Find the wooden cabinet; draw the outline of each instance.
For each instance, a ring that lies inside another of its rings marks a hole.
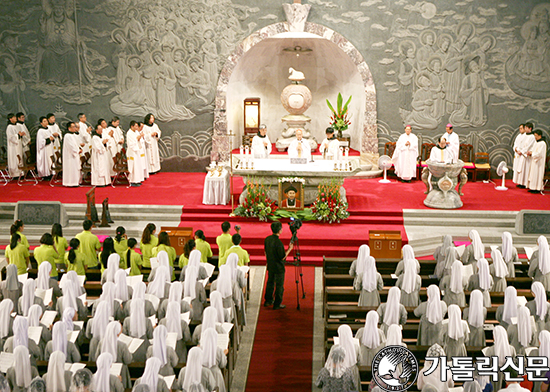
[[[382,230],[369,230],[369,244],[371,256],[372,256],[376,259],[381,258],[385,258],[400,259],[401,257],[402,239],[400,231]]]

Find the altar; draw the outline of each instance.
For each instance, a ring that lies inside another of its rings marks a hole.
[[[279,158],[255,159],[249,162],[248,168],[241,167],[241,162],[238,156],[233,155],[233,175],[245,177],[255,177],[260,178],[265,185],[271,186],[268,196],[273,200],[278,200],[278,188],[279,178],[288,178],[299,177],[304,179],[304,203],[307,205],[312,204],[316,199],[318,195],[318,186],[325,180],[333,178],[341,179],[343,181],[346,177],[350,177],[361,171],[360,162],[360,158],[348,158],[348,170],[344,170],[344,161],[325,160],[314,155],[314,161],[303,164],[299,164],[291,163],[289,158]],[[243,203],[247,193],[245,188],[239,197],[239,204]],[[344,187],[340,187],[340,195],[343,201],[346,201],[346,195]]]

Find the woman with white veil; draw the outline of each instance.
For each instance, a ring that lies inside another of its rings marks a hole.
[[[428,388],[433,386],[433,390],[439,392],[448,392],[450,388],[455,387],[450,368],[447,369],[447,381],[441,381],[441,371],[439,357],[448,357],[444,350],[440,345],[436,343],[427,350],[426,358],[437,358],[438,363],[435,371],[427,376],[423,374],[434,365],[432,360],[426,360],[423,367],[418,374],[417,386],[420,391],[427,392]]]
[[[212,291],[210,294],[210,304],[216,311],[218,315],[218,322],[222,323],[227,322],[229,323],[232,322],[231,316],[229,310],[223,306],[223,297],[219,291]]]
[[[42,324],[41,324],[40,320],[42,315],[42,308],[38,305],[32,305],[29,310],[29,314],[27,318],[29,327],[39,327],[41,330],[41,334],[40,339],[38,345],[41,352],[44,352],[46,345],[52,338],[52,332]]]
[[[169,296],[170,284],[170,273],[168,267],[164,266],[159,266],[156,270],[155,278],[147,286],[146,292],[155,296],[161,300]]]
[[[531,357],[543,357],[550,358],[550,332],[547,330],[541,330],[538,335],[538,347],[532,350],[529,355]],[[540,392],[541,388],[542,382],[536,380],[533,384],[532,392]]]
[[[531,316],[528,308],[524,306],[520,306],[518,309],[518,316],[516,324],[511,324],[508,326],[507,331],[509,342],[515,349],[517,354],[521,356],[526,356],[526,348],[536,346],[538,342],[537,337],[537,332],[531,322]]]
[[[57,301],[57,300],[62,294],[58,281],[50,276],[52,265],[49,263],[41,263],[38,268],[38,276],[36,282],[36,288],[44,291],[52,289],[52,304],[43,304],[46,306],[50,306],[54,309]]]
[[[156,314],[155,307],[149,299],[145,299],[146,286],[144,282],[140,281],[133,286],[133,290],[132,299],[123,304],[122,312],[121,314],[121,318],[124,319],[130,316],[131,303],[133,299],[140,299],[144,300],[145,306],[145,311],[146,317],[150,317]]]
[[[430,285],[427,290],[427,301],[420,304],[414,311],[415,316],[420,317],[420,323],[418,331],[417,345],[431,346],[434,344],[439,342],[441,337],[442,322],[447,310],[447,306],[444,301],[440,300],[440,291],[438,286],[434,285]]]
[[[17,346],[14,351],[14,361],[12,366],[6,371],[6,376],[12,392],[26,392],[31,383],[32,379],[39,376],[37,368],[33,366],[31,366],[29,353],[27,348],[23,346]]]
[[[58,299],[56,306],[56,311],[61,319],[64,311],[66,307],[71,307],[77,311],[79,321],[86,321],[88,316],[88,308],[84,304],[80,298],[78,298],[78,293],[79,287],[72,281],[69,280],[64,283],[62,288],[63,296]]]
[[[4,344],[7,338],[13,335],[13,329],[14,319],[11,314],[14,307],[14,302],[10,299],[5,299],[0,302],[0,350],[3,349]]]
[[[124,388],[121,382],[117,376],[110,374],[110,369],[113,362],[113,357],[109,352],[105,352],[98,357],[96,362],[97,370],[93,377],[94,392],[124,392]]]
[[[215,387],[218,387],[220,392],[224,392],[226,391],[224,378],[221,369],[227,367],[227,350],[223,350],[217,346],[218,333],[212,328],[208,328],[203,331],[200,340],[200,346],[203,351],[203,365],[211,370],[216,381]]]
[[[385,347],[392,346],[401,346],[406,348],[407,346],[403,341],[402,334],[402,330],[400,326],[396,324],[392,324],[388,329]]]
[[[28,321],[26,317],[20,316],[16,316],[13,326],[14,335],[7,339],[4,345],[3,351],[10,353],[13,353],[15,348],[21,345],[27,348],[31,356],[31,362],[32,366],[36,366],[36,361],[41,360],[42,358],[42,353],[37,345],[34,340],[28,337]]]
[[[452,236],[446,234],[443,239],[442,245],[438,246],[434,252],[433,256],[437,263],[435,269],[435,274],[439,280],[443,277],[443,272],[445,268],[445,262],[447,254],[449,249],[454,247]]]
[[[379,316],[377,312],[372,310],[367,313],[365,325],[356,332],[355,338],[359,340],[360,344],[360,350],[361,366],[371,366],[373,358],[374,358],[380,349],[384,347],[386,339],[384,332],[378,328]]]
[[[107,302],[111,308],[110,316],[116,319],[120,319],[121,307],[118,301],[115,301],[115,294],[116,288],[115,283],[111,282],[107,282],[102,285],[102,292],[99,298],[94,303],[92,309],[92,316],[94,316],[97,308],[101,302]]]
[[[404,325],[407,320],[407,311],[404,306],[400,302],[401,294],[401,290],[397,287],[391,287],[388,293],[387,302],[382,304],[377,308],[377,312],[382,322],[380,327],[384,333],[387,333],[389,326],[393,324]]]
[[[148,385],[150,392],[169,392],[172,386],[167,386],[165,380],[159,377],[159,373],[161,366],[161,361],[155,357],[150,357],[146,362],[144,371],[142,376],[136,380],[134,384],[134,388],[138,385],[143,384]]]
[[[133,299],[131,306],[130,317],[127,317],[124,321],[122,331],[125,335],[143,340],[143,342],[137,350],[133,354],[133,362],[145,362],[147,350],[149,346],[149,340],[153,338],[153,328],[151,320],[145,316],[144,301],[140,299]]]
[[[133,290],[131,286],[128,286],[126,279],[126,271],[119,269],[115,274],[115,280],[114,285],[115,283],[114,297],[122,306],[128,301],[132,298]]]
[[[191,342],[191,336],[189,326],[187,322],[181,318],[180,307],[178,303],[173,301],[168,304],[165,317],[159,321],[159,326],[162,325],[166,327],[168,333],[176,333],[177,339],[175,351],[180,363],[185,363],[187,359],[187,344]]]
[[[157,311],[158,319],[162,319],[165,317],[168,304],[171,302],[175,302],[179,303],[180,307],[180,313],[185,313],[191,310],[190,304],[186,301],[183,300],[183,286],[182,282],[176,281],[171,283],[169,294],[168,298],[162,301],[159,306]]]
[[[491,307],[491,300],[489,292],[492,290],[493,284],[493,279],[491,275],[488,263],[486,259],[483,258],[478,261],[477,266],[477,272],[470,276],[467,286],[466,290],[472,292],[470,291],[478,290],[482,292],[483,298],[484,306],[488,308]]]
[[[531,258],[529,267],[528,276],[532,278],[536,281],[540,281],[544,286],[546,291],[550,293],[550,252],[549,248],[548,241],[545,237],[541,235],[537,241],[539,249],[533,254]]]
[[[99,343],[97,347],[95,358],[97,358],[103,353],[107,352],[111,354],[115,363],[121,363],[123,364],[121,372],[122,383],[125,388],[130,388],[131,386],[130,374],[127,365],[132,362],[132,355],[128,349],[128,346],[124,343],[118,340],[119,335],[122,333],[121,324],[117,321],[113,321],[108,324],[103,338]]]
[[[546,291],[542,283],[538,282],[533,282],[531,288],[531,292],[533,293],[534,299],[527,302],[526,306],[530,311],[531,315],[534,316],[537,329],[537,331],[548,330],[548,323],[550,320],[550,305],[547,300],[547,296]]]
[[[175,275],[174,271],[173,264],[171,265],[169,256],[167,252],[163,250],[157,252],[157,260],[159,264],[158,267],[153,269],[152,268],[151,272],[148,277],[148,282],[150,282],[154,280],[156,273],[157,268],[163,266],[168,268],[170,273],[171,279],[170,278],[171,281],[175,280]],[[156,250],[155,247],[154,249],[153,247],[153,254]]]
[[[483,351],[484,357],[498,357],[498,365],[500,369],[506,362],[506,357],[516,358],[516,351],[514,347],[509,344],[508,337],[505,328],[499,325],[494,327],[493,334],[494,342],[492,346],[486,347]],[[502,389],[501,386],[504,380],[504,372],[498,372],[498,381],[491,381],[494,391],[498,391]]]
[[[444,293],[443,299],[447,305],[455,304],[461,307],[465,307],[466,303],[464,289],[465,283],[463,277],[463,265],[459,260],[455,260],[451,268],[451,273],[446,275],[441,279],[439,287],[440,287],[440,291]]]
[[[462,357],[467,356],[466,345],[469,341],[469,330],[468,323],[461,318],[461,310],[457,305],[453,304],[448,306],[448,324],[443,326],[443,339],[445,351],[450,358],[457,356]]]
[[[352,373],[353,379],[356,385],[360,385],[360,376],[359,372],[358,365],[361,361],[359,344],[358,346],[353,338],[352,331],[349,325],[345,324],[339,326],[338,331],[338,346],[342,347],[345,351],[344,366],[350,369]]]
[[[190,298],[191,304],[191,320],[201,320],[203,312],[207,299],[205,290],[203,284],[198,281],[198,273],[199,269],[195,266],[191,264],[187,266],[187,270],[184,282],[183,281],[184,298]],[[222,270],[223,266],[220,269],[220,275]]]
[[[71,281],[75,284],[77,297],[78,296],[79,296],[85,293],[87,293],[86,292],[80,280],[79,281],[79,276],[76,271],[72,270],[71,270],[66,273],[62,279],[62,282],[60,282],[60,288],[62,289],[65,282],[66,281]]]
[[[406,307],[417,307],[420,303],[420,299],[419,292],[423,281],[417,271],[415,259],[403,259],[404,273],[399,276],[395,285],[401,289],[401,304]]]
[[[357,280],[361,280],[362,278],[366,260],[370,257],[370,246],[364,244],[359,247],[357,258],[352,262],[349,272],[349,275],[354,278],[355,278],[353,284],[355,287]]]
[[[464,265],[473,264],[475,265],[479,260],[485,257],[485,248],[483,243],[477,230],[472,230],[469,232],[469,236],[471,243],[466,247],[462,256],[462,261]]]
[[[246,325],[246,320],[245,301],[244,294],[242,289],[246,286],[246,282],[243,272],[237,268],[236,260],[237,256],[230,256],[233,254],[229,254],[226,264],[220,267],[218,277],[211,285],[211,291],[219,291],[222,295],[224,308],[229,309],[231,319],[232,318],[236,328],[240,328],[241,325]]]
[[[39,305],[44,312],[45,307],[42,299],[35,295],[36,283],[34,279],[31,278],[26,280],[23,286],[23,291],[22,295],[19,299],[18,310],[20,315],[27,317],[29,309],[33,304]]]
[[[460,259],[458,253],[457,248],[453,247],[449,248],[448,248],[443,267],[442,274],[443,278],[451,273],[452,265],[453,265],[455,261],[460,261]]]
[[[507,266],[500,251],[495,249],[491,253],[491,257],[493,262],[490,266],[490,272],[493,278],[493,286],[491,292],[504,292],[507,286],[507,278],[509,271]]]
[[[227,258],[225,265],[228,265],[231,271],[231,277],[232,281],[236,281],[241,289],[245,288],[247,283],[245,273],[239,268],[238,264],[239,260],[239,256],[235,253],[231,253]]]
[[[88,321],[86,328],[86,337],[90,340],[89,347],[89,357],[91,361],[95,361],[97,349],[99,345],[99,343],[103,338],[105,334],[106,329],[109,324],[109,320],[111,312],[108,302],[104,301],[97,306],[96,312],[93,318]]]
[[[47,373],[43,377],[47,387],[47,392],[65,392],[69,390],[71,384],[72,372],[68,370],[65,370],[65,355],[59,351],[55,351],[51,356],[48,364]]]
[[[483,327],[487,314],[487,309],[483,305],[483,295],[480,290],[475,290],[470,293],[470,300],[469,307],[465,308],[463,312],[463,319],[467,321],[470,332],[469,337],[469,346],[483,347],[486,345],[485,340],[485,331]]]
[[[402,253],[403,259],[398,263],[396,268],[395,275],[400,276],[403,272],[404,274],[404,260],[408,259],[413,260],[414,260],[417,272],[418,275],[420,272],[420,264],[416,258],[415,258],[413,247],[407,244],[402,247]]]
[[[202,323],[195,327],[192,337],[192,344],[197,346],[200,342],[200,338],[205,330],[211,328],[215,330],[220,334],[225,333],[221,325],[218,321],[218,315],[216,310],[211,306],[206,308],[203,314]]]
[[[215,380],[210,369],[203,366],[203,350],[199,347],[194,347],[189,350],[189,359],[186,364],[180,371],[175,389],[180,389],[184,392],[189,392],[193,387],[196,392],[206,392],[214,389]]]
[[[114,282],[116,272],[120,269],[120,257],[117,253],[113,253],[108,256],[107,262],[107,269],[104,270],[102,274],[101,283],[103,284],[106,282]]]
[[[17,266],[14,264],[8,264],[6,268],[6,280],[1,282],[0,281],[0,285],[2,296],[4,300],[9,299],[11,300],[14,306],[13,312],[18,313],[18,307],[19,299],[22,295],[23,285],[18,279]]]
[[[376,269],[375,260],[373,257],[369,256],[365,260],[361,260],[358,265],[362,271],[354,281],[354,289],[361,291],[358,302],[358,306],[380,306],[380,298],[379,291],[383,288],[384,284],[381,276]]]
[[[353,369],[345,366],[346,358],[346,350],[342,347],[338,345],[334,345],[331,349],[324,366],[320,371],[315,383],[318,388],[322,388],[323,392],[355,391],[360,390],[360,383],[358,386]]]
[[[208,276],[207,272],[204,266],[201,265],[201,256],[202,258],[201,252],[197,249],[190,251],[188,264],[182,268],[179,279],[182,283],[185,279],[187,269],[191,266],[196,266],[198,270],[198,279],[202,280],[207,278]]]
[[[519,261],[517,249],[513,244],[513,239],[511,233],[506,231],[502,235],[502,244],[497,248],[501,253],[506,264],[508,268],[508,277],[513,278],[516,276],[515,271],[515,263]]]
[[[497,307],[496,318],[500,325],[507,329],[512,322],[512,317],[517,319],[518,315],[518,310],[519,306],[517,302],[517,289],[513,286],[508,286],[504,293],[504,304]]]
[[[61,351],[65,356],[65,363],[75,363],[80,362],[81,356],[75,344],[67,340],[67,332],[66,325],[61,321],[59,321],[54,324],[52,332],[52,340],[47,343],[44,355],[44,359],[48,361],[52,353],[56,351]]]
[[[153,357],[159,358],[161,362],[161,367],[159,374],[163,376],[170,376],[175,374],[174,368],[178,363],[178,357],[175,351],[172,347],[168,347],[166,343],[168,334],[166,327],[162,325],[158,325],[154,330],[153,335],[153,343],[147,350],[146,355],[147,359]]]

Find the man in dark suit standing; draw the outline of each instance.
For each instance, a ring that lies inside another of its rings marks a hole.
[[[267,237],[264,242],[264,247],[267,263],[268,280],[267,280],[264,306],[269,306],[273,305],[273,309],[283,309],[287,306],[282,304],[284,288],[285,272],[285,259],[293,248],[293,243],[291,242],[286,253],[282,242],[279,237],[282,231],[282,224],[279,222],[272,222],[271,229],[273,234]]]

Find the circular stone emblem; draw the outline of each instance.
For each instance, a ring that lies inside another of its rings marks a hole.
[[[372,371],[373,379],[378,386],[384,391],[388,392],[401,391],[407,391],[416,381],[418,376],[419,366],[417,360],[411,351],[404,347],[400,346],[387,346],[378,352],[372,362]]]

